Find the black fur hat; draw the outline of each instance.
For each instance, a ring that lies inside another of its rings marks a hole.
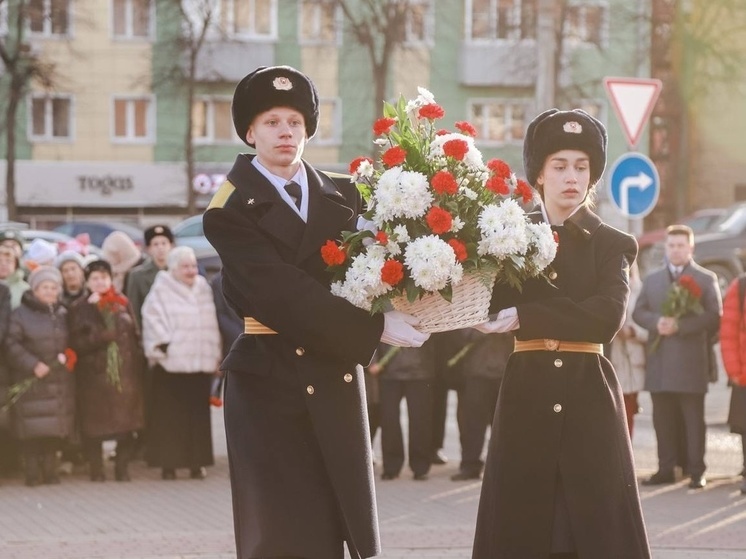
[[[97,271],[107,273],[111,277],[113,277],[112,267],[110,263],[103,259],[97,259],[88,263],[84,269],[84,274],[86,281],[92,273]]]
[[[151,242],[155,236],[163,236],[167,238],[170,243],[174,244],[174,238],[173,234],[171,230],[168,226],[164,225],[155,225],[148,228],[144,231],[144,240],[146,246],[150,246]]]
[[[603,174],[606,165],[607,133],[603,124],[585,111],[578,109],[563,112],[556,109],[550,109],[540,114],[529,124],[524,143],[523,154],[524,168],[528,183],[536,188],[536,181],[548,156],[559,151],[567,149],[582,151],[588,155],[590,164],[590,186],[595,185]]]
[[[260,67],[243,78],[238,84],[234,93],[232,105],[232,117],[237,134],[248,146],[255,147],[246,141],[246,132],[257,115],[274,107],[290,107],[303,114],[308,139],[316,133],[319,115],[319,105],[318,92],[310,79],[299,71],[289,66],[273,66],[271,67]]]

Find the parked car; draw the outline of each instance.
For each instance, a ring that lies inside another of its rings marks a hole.
[[[200,270],[210,279],[221,267],[221,262],[218,253],[205,237],[203,227],[202,214],[198,214],[187,218],[172,227],[176,246],[190,246],[195,252]]]
[[[648,231],[637,237],[639,248],[638,262],[643,274],[647,273],[662,263],[664,255],[663,245],[666,234],[666,227]],[[730,211],[726,208],[709,208],[696,211],[679,222],[692,228],[696,236],[714,230]]]
[[[52,230],[74,237],[82,233],[86,233],[89,235],[91,244],[101,247],[105,238],[114,231],[121,231],[128,235],[139,248],[143,250],[144,244],[144,235],[143,230],[136,226],[127,223],[117,222],[109,222],[77,220],[58,225]]]

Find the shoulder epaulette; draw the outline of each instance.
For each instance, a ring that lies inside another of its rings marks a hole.
[[[219,188],[213,196],[207,208],[208,209],[219,208],[223,208],[232,194],[236,190],[234,185],[229,181],[225,181]]]

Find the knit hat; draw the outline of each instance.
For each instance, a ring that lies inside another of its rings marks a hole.
[[[588,154],[590,166],[590,186],[595,185],[603,174],[606,163],[607,133],[603,124],[585,111],[578,109],[563,112],[556,109],[549,109],[539,115],[529,124],[524,142],[523,155],[524,168],[528,182],[534,187],[548,156],[562,150],[577,150]]]
[[[7,240],[8,241],[14,241],[20,248],[22,253],[24,245],[24,239],[20,231],[16,229],[8,229],[0,231],[0,244]]]
[[[174,239],[173,234],[171,230],[168,226],[164,225],[155,225],[148,228],[144,231],[144,237],[145,245],[149,246],[153,238],[157,236],[165,236],[173,245]]]
[[[257,115],[274,107],[290,107],[300,112],[304,117],[307,135],[309,139],[316,133],[319,115],[319,106],[318,93],[312,81],[305,75],[290,66],[277,66],[267,67],[261,66],[240,81],[235,90],[232,105],[232,115],[235,129],[239,137],[251,147],[255,146],[247,142],[246,135],[251,124]]]
[[[54,265],[55,258],[57,257],[57,249],[55,245],[41,238],[37,238],[30,244],[26,253],[26,260],[31,261],[37,265]]]
[[[57,256],[55,261],[55,265],[59,270],[67,262],[74,262],[79,265],[81,269],[85,267],[83,256],[78,252],[74,250],[65,250]]]
[[[51,281],[56,283],[60,286],[62,286],[62,277],[58,269],[52,266],[46,265],[41,265],[34,269],[29,276],[28,282],[33,292],[43,281]]]
[[[103,240],[102,247],[103,258],[110,263],[114,273],[122,273],[126,272],[136,264],[141,259],[141,253],[130,237],[121,231],[113,231]]]

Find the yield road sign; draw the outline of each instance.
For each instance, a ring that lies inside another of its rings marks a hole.
[[[621,124],[630,148],[634,149],[638,142],[645,124],[648,120],[662,88],[662,80],[641,78],[623,78],[605,77],[604,82],[613,108]]]
[[[617,159],[612,168],[611,172],[610,189],[611,199],[621,214],[629,218],[642,218],[649,214],[656,205],[660,191],[660,180],[657,170],[651,160],[642,153],[630,152]]]

